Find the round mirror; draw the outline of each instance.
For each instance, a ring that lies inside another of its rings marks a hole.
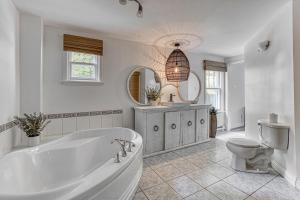
[[[143,105],[147,105],[149,104],[148,99],[146,94],[146,90],[150,89],[157,90],[161,91],[161,82],[159,77],[157,73],[152,69],[148,67],[138,67],[132,71],[129,76],[127,82],[127,87],[128,93],[130,97],[136,104]]]
[[[180,82],[179,84],[178,91],[180,98],[184,101],[190,101],[194,103],[196,103],[198,102],[201,91],[201,84],[200,79],[196,73],[195,72],[191,72],[187,81]]]

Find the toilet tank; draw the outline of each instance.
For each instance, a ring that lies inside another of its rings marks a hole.
[[[262,143],[272,148],[280,150],[287,150],[289,145],[289,126],[288,124],[280,123],[271,123],[266,120],[260,120],[258,121],[259,129],[260,139]]]

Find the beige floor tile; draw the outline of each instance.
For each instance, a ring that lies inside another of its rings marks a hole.
[[[199,169],[199,168],[187,160],[180,158],[182,159],[177,159],[170,162],[169,163],[176,167],[178,169],[182,172],[184,173],[188,173]]]
[[[224,179],[224,181],[232,185],[238,189],[250,195],[257,190],[263,186],[268,182],[274,178],[278,174],[269,173],[271,174],[259,174],[240,172],[238,172]]]
[[[178,169],[172,165],[171,164],[167,164],[169,165],[166,165],[162,167],[155,169],[155,171],[163,180],[167,181],[172,179],[183,175],[183,173]]]
[[[209,191],[222,200],[242,200],[248,197],[248,195],[240,191],[232,186],[228,184],[223,181],[221,181],[214,184],[212,185],[207,188],[208,192]]]
[[[195,155],[194,157],[188,157],[190,158],[186,159],[195,165],[200,168],[204,168],[214,164],[214,162],[213,162],[207,158],[199,155]]]
[[[135,198],[134,196],[133,200],[148,200],[144,193],[143,192],[140,192],[136,193]]]
[[[212,164],[214,165],[211,165],[207,167],[203,168],[204,169],[211,173],[213,175],[221,179],[222,179],[231,175],[235,173],[235,171],[233,170],[228,169],[217,164]]]
[[[198,170],[188,174],[186,175],[189,177],[199,184],[203,187],[208,187],[208,186],[213,184],[219,181],[220,179],[214,176],[207,171],[205,170]]]
[[[151,170],[152,171],[148,170],[150,171],[144,171],[144,172],[141,178],[139,183],[139,187],[144,190],[145,189],[152,187],[159,184],[163,182],[163,181],[155,172]]]
[[[183,197],[183,198],[188,196],[202,189],[203,189],[200,185],[194,182],[193,180],[186,176],[183,176],[173,179],[167,183],[179,194]]]
[[[169,162],[179,159],[181,157],[179,155],[173,152],[169,152],[164,154],[159,155],[164,161]]]
[[[252,195],[256,200],[294,200],[289,197],[287,195],[289,194],[284,195],[275,190],[269,188],[265,186],[257,191]],[[298,200],[299,200],[300,197],[298,197]],[[293,199],[295,200],[297,199]]]
[[[300,190],[295,189],[295,187],[294,187],[287,182],[287,180],[280,176],[278,176],[266,185],[266,187],[268,187],[275,191],[277,191],[284,195],[285,196],[289,197],[290,200],[300,200]]]
[[[165,161],[159,156],[152,156],[154,157],[149,157],[144,159],[144,162],[145,164],[153,169],[161,167],[166,165],[169,164]]]
[[[204,189],[205,190],[202,190],[196,193],[195,194],[190,196],[185,199],[186,200],[219,200],[219,198],[218,198],[214,195],[208,191]]]
[[[164,183],[163,183],[159,185],[158,185],[144,191],[144,192],[149,200],[178,200],[182,199],[179,194],[176,193],[168,184]]]

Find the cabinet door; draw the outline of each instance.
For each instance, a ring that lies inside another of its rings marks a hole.
[[[186,145],[188,144],[195,143],[196,141],[196,124],[195,126],[196,115],[195,110],[192,110],[188,111],[182,111],[181,114],[181,129],[182,141],[182,145]]]
[[[199,142],[205,140],[207,140],[209,138],[208,133],[209,122],[208,119],[208,109],[200,109],[195,112],[197,112],[196,123],[196,141]]]
[[[171,149],[179,146],[180,144],[180,112],[166,112],[165,115],[165,149]]]
[[[146,154],[150,154],[156,152],[158,152],[164,150],[164,114],[162,113],[148,113],[147,116],[147,122],[146,127],[147,125],[147,131],[146,150]]]

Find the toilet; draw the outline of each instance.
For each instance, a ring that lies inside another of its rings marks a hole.
[[[244,138],[231,138],[227,141],[226,145],[228,150],[232,152],[232,156],[231,167],[236,170],[240,171],[256,173],[268,173],[268,169],[271,161],[271,156],[274,152],[274,149],[284,151],[288,150],[289,130],[289,125],[282,123],[272,123],[267,120],[258,120],[259,132],[259,142],[250,139]]]

